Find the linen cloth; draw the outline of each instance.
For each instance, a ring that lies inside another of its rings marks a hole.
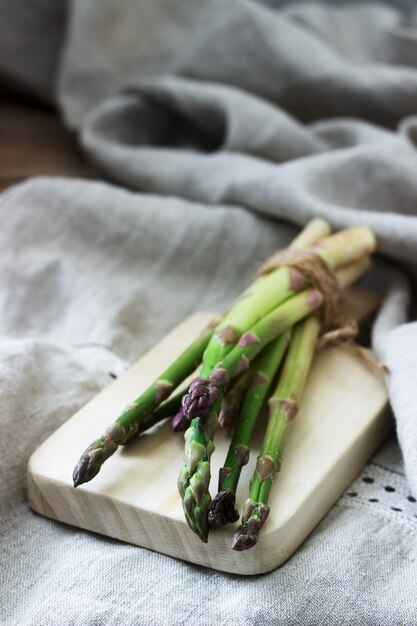
[[[417,322],[408,322],[407,301],[415,302],[417,223],[417,42],[414,16],[376,3],[338,9],[318,4],[294,4],[277,10],[241,0],[172,1],[82,0],[73,2],[59,81],[59,99],[66,122],[79,131],[84,148],[101,170],[116,183],[42,178],[19,185],[0,196],[1,413],[2,417],[0,507],[2,566],[0,574],[1,619],[7,624],[49,625],[70,624],[416,624],[417,488]],[[286,565],[268,575],[247,579],[211,571],[41,518],[28,510],[25,489],[26,459],[44,438],[175,324],[195,310],[221,310],[243,289],[263,257],[286,244],[296,231],[288,222],[299,225],[320,214],[338,228],[361,222],[374,228],[384,260],[379,260],[367,281],[388,295],[373,332],[377,355],[391,368],[388,382],[401,450],[392,437]]]

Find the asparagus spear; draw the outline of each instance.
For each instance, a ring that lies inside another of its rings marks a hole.
[[[141,424],[146,422],[156,407],[161,404],[182,381],[194,371],[200,362],[204,351],[213,333],[215,325],[218,320],[214,320],[162,374],[145,392],[129,405],[113,424],[108,427],[104,434],[92,443],[84,452],[75,466],[73,473],[74,487],[90,480],[96,476],[102,465],[117,449],[119,445],[125,442],[141,429]],[[152,418],[148,424],[152,425]]]
[[[193,417],[189,428],[185,434],[184,463],[178,478],[178,488],[183,501],[183,506],[186,519],[192,530],[206,543],[209,529],[207,517],[211,499],[208,489],[210,479],[210,458],[214,449],[213,438],[218,422],[218,417],[225,388],[233,376],[246,370],[250,363],[263,348],[298,321],[320,307],[323,301],[323,296],[318,290],[310,289],[299,293],[261,319],[247,332],[243,334],[236,346],[213,370],[209,380],[204,383],[199,379],[197,383],[192,383],[185,399],[190,402],[183,402],[184,411],[195,408],[193,402],[204,396],[209,407],[212,400],[211,409],[206,418]]]
[[[267,518],[269,512],[268,499],[271,485],[280,467],[282,455],[287,438],[290,423],[294,420],[297,414],[300,400],[313,357],[316,342],[320,328],[320,321],[316,315],[312,315],[298,324],[293,333],[293,337],[280,379],[276,389],[269,401],[269,417],[267,429],[250,487],[250,495],[243,508],[242,521],[233,538],[232,545],[233,550],[244,550],[252,547],[257,543],[259,531]]]
[[[291,337],[291,329],[265,347],[259,356],[248,387],[245,394],[242,407],[236,427],[223,468],[219,471],[219,480],[218,493],[210,504],[208,518],[210,525],[220,526],[237,521],[239,514],[235,507],[236,491],[242,468],[249,461],[250,444],[254,428],[258,417],[265,400],[273,378],[276,373],[281,362]]]

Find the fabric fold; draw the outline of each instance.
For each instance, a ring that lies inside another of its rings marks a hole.
[[[134,76],[172,74],[231,85],[276,104],[305,122],[324,117],[350,115],[394,128],[401,117],[415,113],[417,81],[413,59],[417,58],[416,26],[411,13],[407,16],[399,11],[377,3],[333,9],[318,3],[290,6],[278,11],[249,0],[208,0],[202,3],[191,0],[145,0],[139,4],[133,0],[119,0],[115,11],[113,2],[75,0],[68,31],[68,40],[59,81],[59,99],[67,121],[71,127],[78,127],[89,110],[127,85]],[[397,39],[391,35],[396,28]]]

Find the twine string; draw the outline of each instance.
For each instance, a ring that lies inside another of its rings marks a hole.
[[[386,365],[379,363],[369,356],[364,349],[355,342],[358,332],[358,323],[352,319],[343,321],[341,316],[340,303],[342,294],[335,271],[313,250],[305,248],[298,250],[284,249],[275,253],[265,261],[258,271],[258,275],[266,275],[281,266],[290,267],[302,274],[313,287],[322,293],[324,299],[321,334],[317,342],[317,348],[321,349],[326,346],[338,344],[345,346],[354,352],[361,362],[368,367],[387,373],[388,369]]]

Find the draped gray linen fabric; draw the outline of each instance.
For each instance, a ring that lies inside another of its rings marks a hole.
[[[56,86],[44,64],[34,64],[33,84],[45,94],[57,93],[63,117],[78,132],[83,148],[109,182],[43,177],[17,186],[0,195],[0,356],[1,466],[0,501],[0,620],[6,624],[40,625],[210,624],[417,625],[417,445],[417,323],[413,321],[417,267],[417,14],[411,2],[403,12],[387,4],[365,3],[339,7],[313,3],[287,4],[278,10],[246,0],[142,0],[76,0],[70,4],[69,19]],[[215,572],[44,519],[28,510],[24,473],[29,455],[48,435],[170,329],[195,310],[221,310],[240,292],[264,257],[289,241],[298,227],[319,214],[339,228],[362,222],[376,230],[381,256],[366,281],[387,296],[374,328],[373,342],[379,358],[391,368],[387,379],[399,442],[392,436],[286,565],[267,575],[247,579]]]

